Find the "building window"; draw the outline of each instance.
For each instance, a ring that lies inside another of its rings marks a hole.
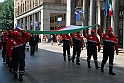
[[[31,0],[30,1],[30,10],[31,8]]]
[[[54,21],[54,17],[50,17],[50,23],[53,23]]]
[[[55,16],[55,22],[57,22],[57,16]]]
[[[66,19],[66,14],[64,14],[64,22]]]
[[[23,4],[23,13],[24,11],[24,2]]]
[[[54,30],[54,27],[50,27],[50,30]]]
[[[61,0],[56,0],[56,2],[54,3],[61,4]]]
[[[25,0],[25,12],[26,10],[26,5],[27,5]]]

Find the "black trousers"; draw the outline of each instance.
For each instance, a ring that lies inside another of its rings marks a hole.
[[[93,56],[94,61],[97,61],[97,48],[95,47],[89,47],[88,45],[87,50],[87,61],[90,61],[92,54]]]
[[[108,59],[109,56],[109,65],[112,66],[113,65],[114,53],[114,47],[111,48],[103,47],[103,56],[102,65],[106,64],[106,63]]]
[[[69,57],[70,55],[70,45],[63,45],[63,56],[66,56],[66,51]]]
[[[30,55],[34,55],[36,46],[30,46]]]
[[[20,74],[24,74],[25,66],[25,58],[16,58],[12,57],[12,64],[13,72],[17,72],[17,71],[19,67],[19,72]]]
[[[2,54],[2,58],[4,58],[5,60],[6,56],[6,45],[7,44],[3,43],[3,47]]]
[[[72,59],[75,59],[76,54],[77,55],[76,59],[79,63],[80,60],[78,59],[80,59],[81,47],[82,46],[73,46],[73,52]]]

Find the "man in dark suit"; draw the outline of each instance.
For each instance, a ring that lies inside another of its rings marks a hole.
[[[29,42],[30,48],[30,55],[34,55],[37,42],[36,37],[34,34],[32,34]]]

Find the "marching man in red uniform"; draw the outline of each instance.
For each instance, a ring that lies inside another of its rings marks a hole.
[[[5,31],[4,32],[1,38],[3,50],[2,48],[2,54],[3,62],[7,61],[6,60],[6,43],[8,40],[9,36],[8,35],[8,31],[7,30]]]
[[[22,34],[21,33],[16,31],[15,33],[14,31],[14,35],[15,35],[12,41],[10,41],[10,47],[8,47],[8,56],[10,60],[11,61],[12,61],[13,72],[14,74],[14,78],[17,79],[17,72],[19,66],[19,81],[23,81],[22,75],[24,75],[24,72],[25,68],[24,70],[25,66],[25,43],[28,39],[26,37],[26,41],[25,38],[22,38]]]
[[[118,45],[117,40],[114,34],[112,33],[113,31],[112,27],[109,27],[108,29],[108,33],[103,34],[100,29],[100,26],[98,26],[98,32],[99,36],[103,39],[103,59],[101,65],[101,72],[104,72],[104,66],[106,63],[108,59],[109,56],[109,74],[111,75],[115,75],[115,73],[113,71],[113,66],[114,52],[116,49],[116,53],[118,56]]]
[[[63,53],[64,61],[66,61],[66,52],[67,50],[68,57],[68,61],[70,61],[70,45],[72,49],[72,42],[71,37],[67,34],[66,34],[62,36],[63,46]]]
[[[80,65],[80,59],[81,47],[83,50],[83,43],[84,45],[83,39],[80,34],[80,32],[75,33],[77,34],[72,34],[73,46],[73,52],[72,59],[72,63],[74,63],[75,55],[77,54],[76,60],[76,64],[79,65]]]
[[[98,46],[98,51],[100,51],[100,43],[98,38],[95,34],[96,31],[93,29],[91,30],[91,34],[86,34],[86,32],[87,31],[83,30],[83,34],[86,39],[87,37],[87,46],[88,44],[87,49],[87,55],[88,57],[87,58],[88,68],[91,68],[90,63],[91,56],[93,55],[94,60],[96,69],[101,68],[98,66],[97,55],[97,47],[95,46]]]

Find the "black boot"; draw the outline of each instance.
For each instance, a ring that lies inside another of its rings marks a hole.
[[[6,60],[7,59],[3,58],[3,62],[6,62]]]
[[[70,60],[72,60],[72,63],[74,63],[74,57],[72,56]]]
[[[17,73],[14,72],[14,79],[17,79]]]
[[[104,65],[102,63],[101,68],[101,72],[104,72]]]
[[[69,55],[68,57],[68,61],[70,61],[71,60]]]
[[[109,74],[111,75],[115,75],[115,73],[111,70],[113,70],[113,66],[109,66]]]
[[[95,63],[96,69],[97,69],[101,68],[98,66],[98,62],[96,60]]]
[[[64,57],[64,61],[66,61],[66,56],[62,56]]]
[[[76,65],[80,65],[80,62],[79,64],[80,60],[77,60],[76,63]]]
[[[23,81],[22,74],[19,74],[19,81]]]
[[[90,61],[87,61],[88,65],[88,68],[92,68],[90,65]]]

